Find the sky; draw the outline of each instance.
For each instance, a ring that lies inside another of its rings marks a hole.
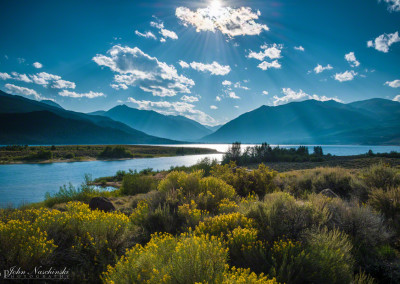
[[[373,98],[382,98],[400,101],[400,0],[286,0],[240,1],[236,0],[182,1],[88,0],[84,1],[4,0],[0,2],[0,89],[6,92],[38,100],[51,99],[67,109],[82,112],[106,110],[120,104],[141,109],[151,109],[165,114],[182,115],[207,125],[218,125],[263,105],[276,106],[291,102],[309,99],[334,100],[345,103]]]

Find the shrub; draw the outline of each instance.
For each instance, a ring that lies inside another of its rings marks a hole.
[[[262,273],[259,275],[256,274],[249,269],[245,269],[241,268],[237,269],[234,266],[230,271],[226,272],[224,276],[223,284],[276,284],[278,283],[275,278],[271,279],[270,279]]]
[[[99,157],[99,158],[103,158],[107,159],[112,158],[131,158],[133,157],[132,153],[122,146],[115,146],[114,148],[110,146],[106,146],[102,152],[100,152]]]
[[[373,165],[366,169],[361,172],[360,176],[365,183],[369,188],[374,188],[387,189],[391,187],[395,187],[400,185],[400,171],[385,164],[381,162],[380,163]]]
[[[253,220],[250,219],[239,213],[233,213],[229,214],[225,214],[207,218],[203,221],[199,223],[199,225],[195,228],[195,232],[197,235],[206,234],[217,236],[225,236],[234,229],[239,227],[244,228],[253,228],[255,224]]]
[[[361,196],[365,190],[362,184],[360,184],[353,174],[351,174],[348,170],[341,168],[316,168],[316,169],[297,171],[281,174],[276,180],[277,186],[282,190],[290,193],[297,197],[304,195],[304,193],[318,193],[323,190],[328,188],[340,196],[348,198],[351,195]]]
[[[381,189],[377,189],[372,191],[369,196],[369,200],[368,203],[377,211],[382,213],[389,222],[389,223],[395,227],[399,233],[400,231],[400,187],[392,188],[385,191]]]
[[[232,163],[224,165],[218,165],[214,166],[211,172],[212,175],[221,179],[235,188],[237,193],[244,198],[250,194],[254,193],[262,197],[267,193],[273,192],[276,188],[273,181],[278,172],[269,169],[269,168],[262,164],[259,165],[258,169],[250,171],[244,168],[237,168],[235,163]]]
[[[190,204],[184,204],[178,207],[178,216],[185,220],[185,223],[187,227],[193,228],[197,225],[198,225],[200,221],[207,217],[209,213],[207,211],[203,210],[199,210],[197,205],[193,199]]]
[[[146,193],[156,189],[157,187],[157,181],[151,176],[136,174],[125,174],[122,179],[122,184],[121,189],[120,191],[122,195],[135,195],[141,193]]]
[[[319,214],[309,203],[298,201],[287,193],[276,192],[265,196],[264,202],[259,202],[251,203],[247,208],[243,208],[244,214],[249,218],[254,219],[260,232],[261,239],[269,242],[277,240],[282,236],[296,240],[305,229],[308,229],[317,224],[321,224],[325,223],[327,217],[323,214]]]
[[[177,238],[171,236],[166,234],[155,234],[148,244],[143,247],[138,245],[128,252],[114,267],[110,267],[104,275],[103,279],[105,283],[193,283],[199,282],[210,283],[221,283],[223,279],[226,267],[227,255],[227,251],[219,240],[214,237],[196,236],[184,234]]]

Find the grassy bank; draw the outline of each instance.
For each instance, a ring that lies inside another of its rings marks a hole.
[[[0,147],[0,164],[23,163],[41,163],[64,162],[100,160],[130,159],[133,158],[149,158],[173,156],[218,153],[213,149],[200,148],[180,147],[151,146],[137,145],[115,145],[111,146],[107,145],[70,145],[68,146],[8,146]]]
[[[71,271],[70,278],[74,282],[135,283],[335,283],[400,283],[400,170],[381,161],[362,168],[322,167],[292,171],[278,172],[261,164],[255,169],[240,167],[233,163],[222,165],[210,160],[204,160],[193,167],[181,167],[162,172],[155,172],[151,170],[119,172],[114,176],[101,179],[96,182],[115,182],[120,184],[119,188],[111,192],[102,191],[92,186],[93,182],[89,179],[79,188],[63,188],[58,193],[46,196],[46,200],[32,208],[0,210],[0,269],[14,265],[29,269],[37,265],[66,267]],[[116,208],[114,212],[91,211],[86,204],[91,197],[103,195],[110,198]]]

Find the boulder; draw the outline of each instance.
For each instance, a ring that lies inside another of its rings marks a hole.
[[[328,189],[325,189],[320,192],[321,194],[331,198],[337,198],[339,197],[336,193],[331,190],[332,189],[326,188]]]
[[[91,199],[89,203],[89,208],[92,210],[100,210],[106,212],[114,211],[115,209],[115,208],[113,204],[108,198],[104,197],[95,197]]]

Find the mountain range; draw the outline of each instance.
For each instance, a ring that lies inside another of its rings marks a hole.
[[[98,111],[87,114],[66,110],[53,101],[37,101],[14,95],[10,95],[0,91],[0,144],[161,144],[172,144],[186,141],[208,143],[231,143],[237,141],[244,143],[256,143],[267,142],[273,144],[345,144],[386,145],[400,145],[400,103],[383,99],[372,99],[345,104],[334,101],[320,101],[310,100],[277,106],[262,106],[252,111],[243,114],[222,126],[209,127],[182,116],[165,115],[154,111],[138,110],[121,104],[107,111]]]

